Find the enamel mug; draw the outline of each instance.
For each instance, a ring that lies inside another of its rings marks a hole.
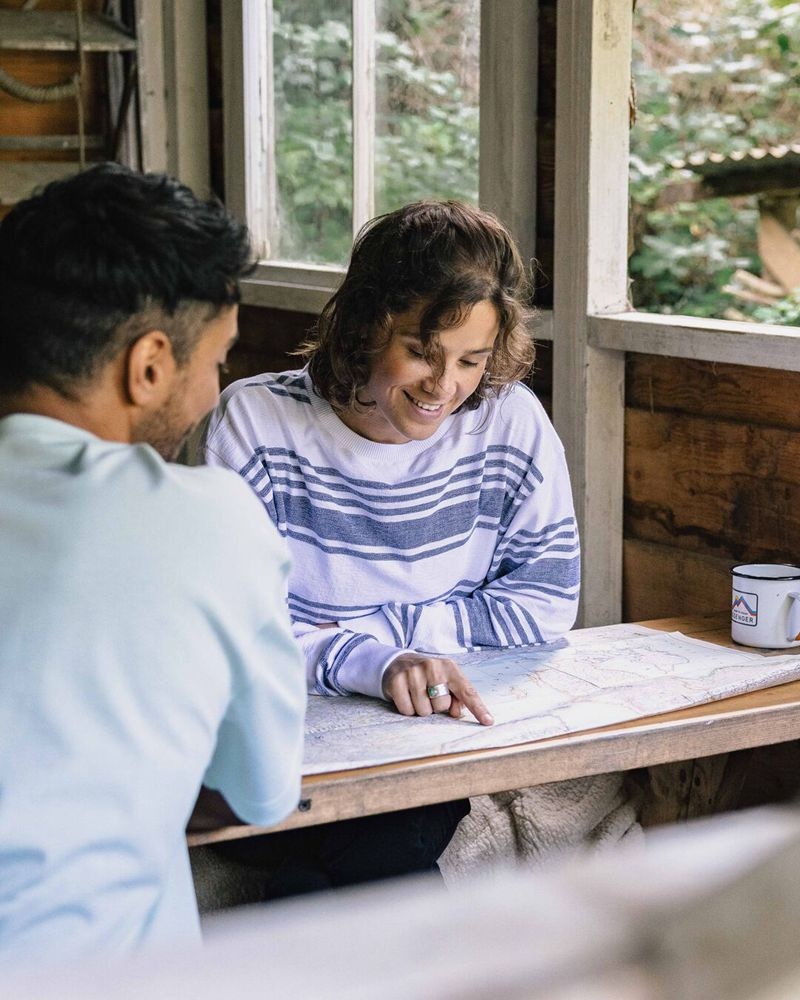
[[[755,563],[736,566],[732,570],[731,634],[734,641],[745,645],[766,648],[785,648],[800,645],[800,567],[789,564],[771,564]]]

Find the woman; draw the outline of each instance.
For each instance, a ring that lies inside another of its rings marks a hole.
[[[233,469],[247,481],[290,546],[293,563],[289,584],[290,610],[306,664],[309,690],[322,695],[362,694],[385,699],[406,716],[448,712],[457,718],[465,707],[485,726],[492,716],[450,655],[473,648],[541,644],[560,638],[574,624],[579,590],[579,545],[564,451],[540,403],[521,381],[531,370],[535,351],[525,324],[527,285],[520,256],[506,229],[490,214],[457,202],[426,201],[413,204],[370,222],[356,240],[345,279],[323,311],[311,339],[300,349],[308,364],[299,370],[244,379],[227,388],[204,436],[205,461]],[[445,810],[450,833],[467,808],[459,803],[420,811],[428,818]],[[392,820],[397,831],[400,813],[373,822]]]

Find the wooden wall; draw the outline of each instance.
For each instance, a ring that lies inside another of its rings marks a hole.
[[[730,599],[730,567],[742,561],[800,561],[800,412],[795,402],[800,398],[800,374],[772,370],[629,354],[627,363],[626,398],[624,614],[627,621],[682,613],[726,610]]]
[[[229,356],[225,384],[240,378],[263,372],[282,371],[301,366],[301,360],[291,354],[303,340],[315,321],[316,316],[300,313],[242,305],[239,314],[239,338]]]

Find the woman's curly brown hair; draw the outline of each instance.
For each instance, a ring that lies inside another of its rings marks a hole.
[[[297,352],[308,360],[311,378],[318,393],[339,411],[359,405],[358,393],[369,381],[372,359],[390,340],[394,317],[422,304],[419,335],[424,355],[436,372],[443,370],[437,332],[461,325],[475,304],[487,300],[496,307],[500,326],[485,378],[463,405],[473,410],[489,395],[497,396],[505,386],[528,375],[534,360],[534,344],[527,327],[529,286],[522,260],[510,234],[493,214],[456,201],[419,201],[370,221],[357,235],[344,281],[325,306],[313,331]]]

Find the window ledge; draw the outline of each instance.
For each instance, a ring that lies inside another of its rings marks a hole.
[[[318,314],[340,283],[345,273],[344,267],[326,266],[275,264],[261,262],[252,276],[241,282],[243,304],[314,314]]]
[[[636,312],[589,316],[589,344],[594,347],[607,349],[792,371],[800,371],[800,328],[764,324]]]
[[[243,280],[241,284],[243,304],[266,308],[272,308],[318,315],[343,278],[346,270],[342,267],[326,266],[275,264],[260,262],[253,276]],[[549,341],[553,339],[553,316],[551,310],[536,310],[531,321],[531,331],[536,340]]]

